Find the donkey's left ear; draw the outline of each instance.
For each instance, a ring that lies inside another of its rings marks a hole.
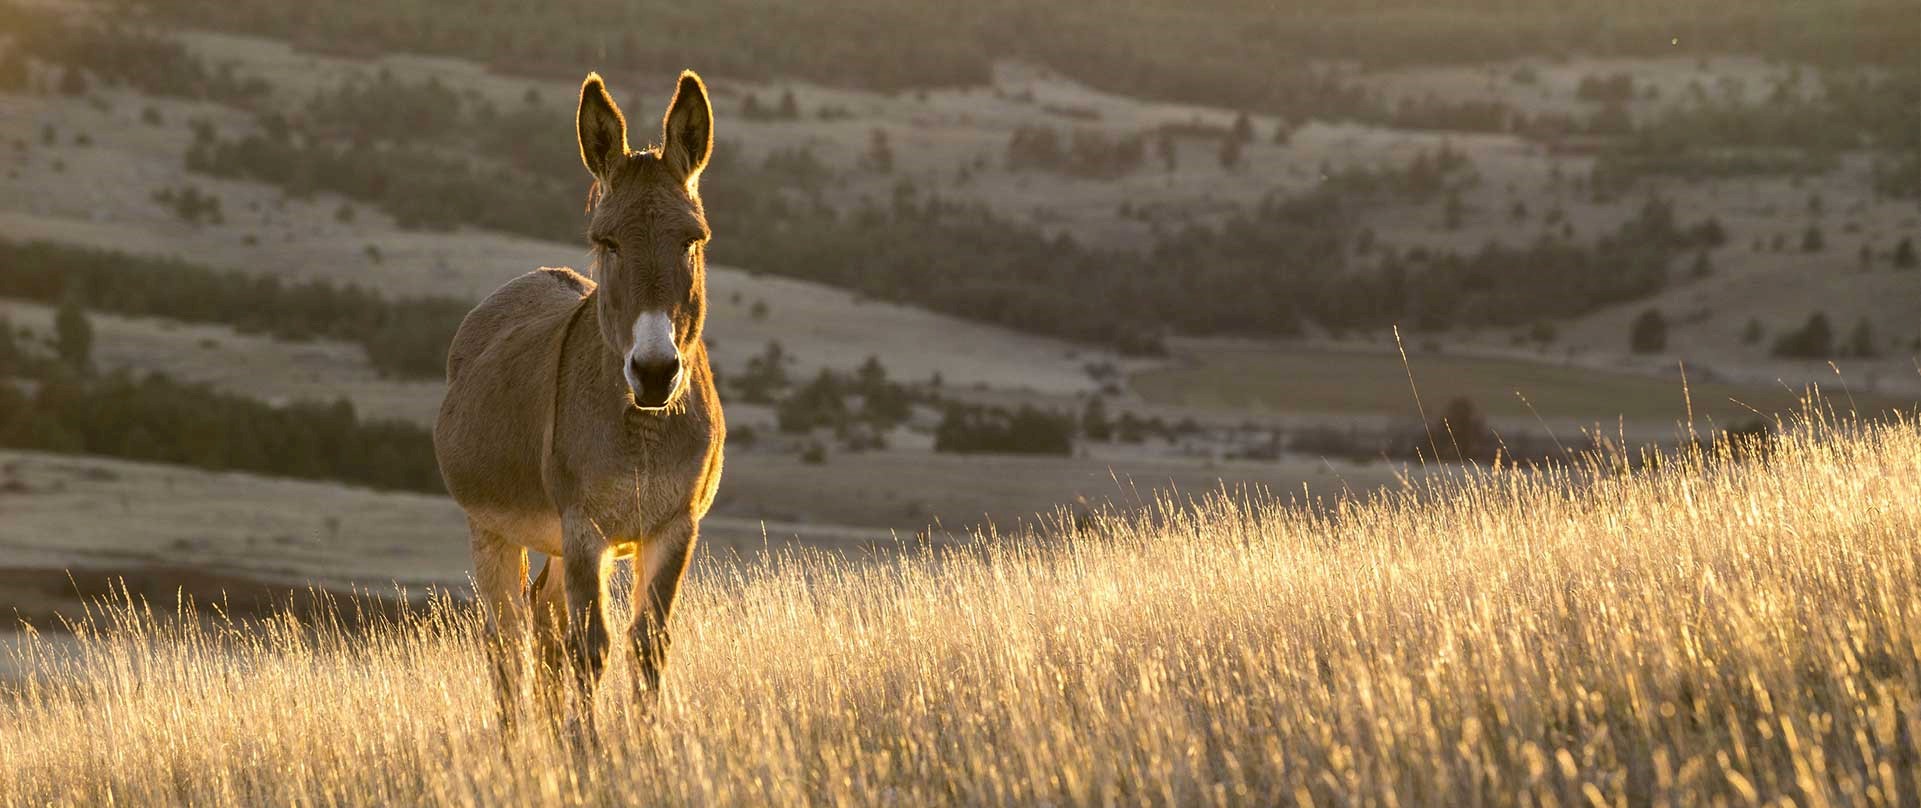
[[[668,108],[663,120],[662,156],[668,167],[690,186],[695,185],[711,154],[713,142],[713,118],[712,109],[704,83],[692,70],[681,73],[675,96]]]

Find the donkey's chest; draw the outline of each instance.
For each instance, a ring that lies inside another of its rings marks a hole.
[[[558,470],[561,511],[576,510],[590,516],[611,541],[636,541],[663,522],[692,510],[704,511],[703,490],[715,447],[700,433],[686,429],[662,435],[624,430],[604,433],[567,448],[558,459],[565,467]]]

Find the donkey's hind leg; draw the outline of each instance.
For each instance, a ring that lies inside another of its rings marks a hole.
[[[527,570],[525,550],[470,519],[471,546],[476,597],[485,618],[487,651],[492,665],[502,729],[508,732],[514,728],[525,654],[524,647],[529,611],[525,588]]]
[[[564,675],[567,669],[566,642],[568,617],[561,557],[548,555],[534,582],[529,595],[533,611],[533,629],[536,693],[542,710],[550,717],[559,717],[565,705],[566,689]]]

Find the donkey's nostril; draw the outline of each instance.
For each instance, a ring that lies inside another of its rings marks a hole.
[[[664,406],[675,390],[681,370],[681,362],[676,354],[658,359],[633,358],[628,362],[636,405],[651,408]]]

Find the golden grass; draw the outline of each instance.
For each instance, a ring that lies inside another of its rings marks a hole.
[[[1575,472],[1461,474],[1316,512],[1264,497],[1212,497],[1192,508],[1113,518],[1056,540],[987,539],[963,553],[860,564],[797,555],[710,576],[684,596],[662,705],[653,723],[635,721],[622,686],[603,688],[604,747],[576,754],[536,732],[502,742],[469,610],[451,605],[354,635],[281,623],[246,629],[211,628],[123,608],[62,654],[27,642],[21,662],[37,672],[0,696],[0,800],[6,803],[481,804],[1275,804],[1680,803],[1911,803],[1921,795],[1921,564],[1921,427],[1911,421],[1871,427],[1814,417],[1758,461],[1712,456],[1631,472],[1604,457]]]

